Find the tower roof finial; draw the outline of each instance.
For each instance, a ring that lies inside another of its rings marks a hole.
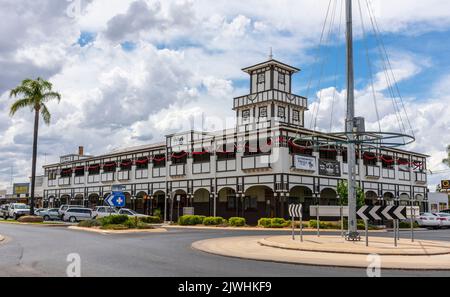
[[[270,47],[269,58],[269,60],[272,60],[273,58],[273,49],[274,48]]]

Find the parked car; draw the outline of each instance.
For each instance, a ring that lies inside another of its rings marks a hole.
[[[117,215],[118,213],[116,209],[112,207],[106,206],[97,206],[99,207],[95,207],[93,211],[93,217],[96,218],[101,218],[112,215]]]
[[[445,213],[450,214],[450,209],[445,210],[441,211],[441,213]]]
[[[89,220],[93,219],[93,212],[92,210],[88,208],[76,207],[70,207],[65,210],[63,217],[63,221],[68,221],[72,223],[80,222],[81,221]]]
[[[439,220],[437,215],[432,213],[422,213],[418,219],[417,220],[418,225],[421,227],[434,228],[436,229],[441,227],[441,221]]]
[[[45,221],[59,220],[60,219],[59,210],[58,208],[55,208],[51,209],[44,209],[38,212],[36,212],[36,215],[41,216],[44,220]]]
[[[132,217],[136,217],[140,218],[144,217],[148,217],[147,215],[143,215],[136,212],[130,209],[123,208],[119,210],[118,214],[121,215],[126,215]]]
[[[11,203],[8,208],[8,212],[4,214],[4,219],[12,218],[15,220],[16,220],[23,216],[31,214],[30,213],[30,209],[28,205],[21,203]]]
[[[441,228],[449,228],[450,226],[450,214],[446,213],[437,213],[438,219],[441,223]]]
[[[58,211],[59,213],[60,218],[62,219],[66,210],[71,206],[67,205],[61,205]]]

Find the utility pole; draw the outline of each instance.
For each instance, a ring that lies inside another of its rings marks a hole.
[[[348,239],[353,240],[358,238],[356,211],[357,206],[356,203],[356,182],[355,173],[356,159],[355,148],[354,121],[355,115],[354,92],[354,73],[353,50],[353,40],[352,17],[352,0],[346,0],[346,43],[347,65],[346,69],[347,75],[347,107],[346,128],[348,144],[348,165],[349,169],[348,184],[349,221],[348,226]]]

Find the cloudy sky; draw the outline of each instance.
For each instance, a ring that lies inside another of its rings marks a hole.
[[[275,58],[302,69],[295,81],[295,92],[311,98],[307,126],[317,117],[317,129],[342,131],[345,98],[344,77],[344,56],[341,0],[312,0],[107,0],[0,0],[0,188],[8,186],[12,181],[25,181],[30,172],[33,116],[27,109],[11,119],[7,112],[12,103],[8,92],[25,78],[43,77],[50,80],[63,97],[61,104],[49,104],[53,116],[51,126],[40,126],[39,165],[56,161],[60,155],[75,152],[79,145],[84,145],[88,154],[100,154],[117,148],[161,141],[165,134],[200,125],[202,118],[217,117],[223,121],[234,116],[231,110],[233,97],[246,94],[248,86],[247,77],[240,69],[266,60],[272,46]],[[431,155],[428,168],[438,172],[446,169],[441,163],[450,140],[450,41],[450,2],[446,0],[412,1],[408,0],[371,0],[371,4],[389,61],[417,140],[409,149]],[[369,128],[378,129],[378,120],[375,110],[375,96],[383,129],[395,131],[399,126],[390,94],[377,39],[371,30],[371,20],[367,12],[366,0],[360,0],[362,14],[355,0],[355,25],[357,114],[366,117]],[[433,188],[441,178],[450,176],[449,172],[433,175],[430,182]],[[322,43],[319,47],[324,20],[330,6],[329,19]]]

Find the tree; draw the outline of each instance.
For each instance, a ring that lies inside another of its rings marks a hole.
[[[447,158],[443,160],[443,163],[450,167],[450,144],[447,148],[447,152],[448,156]]]
[[[341,199],[343,205],[348,205],[348,185],[347,181],[340,181],[337,187],[337,191]],[[366,199],[364,191],[358,186],[356,189],[357,203],[357,208],[361,207],[365,205],[365,199]]]
[[[10,98],[16,98],[21,97],[10,107],[10,116],[12,117],[20,110],[26,108],[30,108],[33,113],[34,111],[34,132],[33,143],[32,162],[31,193],[30,214],[34,216],[35,190],[36,171],[37,151],[38,133],[40,114],[46,124],[49,125],[51,120],[51,115],[46,105],[50,101],[55,100],[59,103],[61,99],[61,95],[59,93],[52,91],[53,85],[49,82],[41,78],[37,78],[36,80],[26,79],[17,87],[11,90],[10,94]]]

